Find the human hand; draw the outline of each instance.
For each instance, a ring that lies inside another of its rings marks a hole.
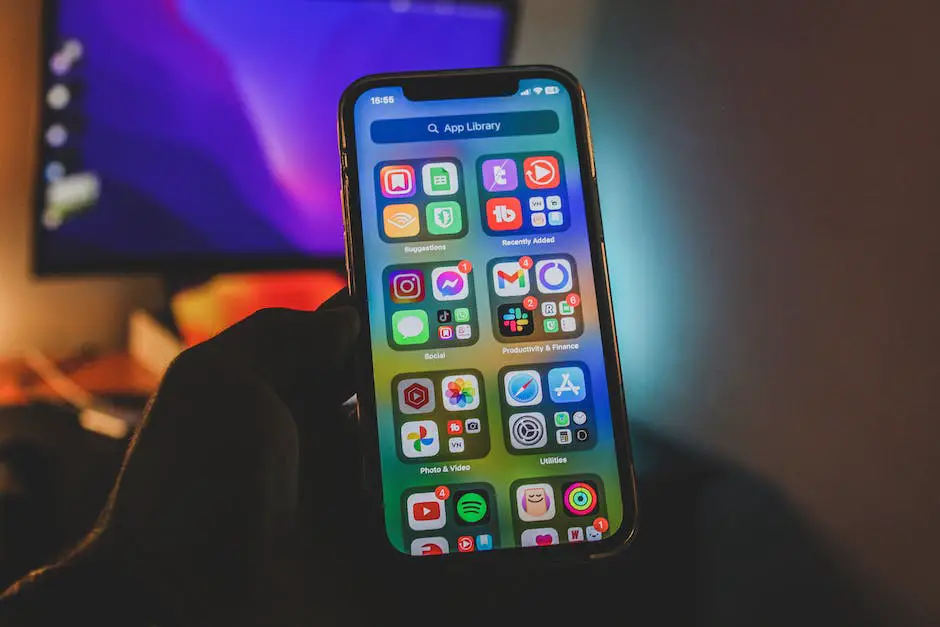
[[[57,617],[95,619],[95,624],[246,624],[292,624],[317,605],[314,591],[334,602],[350,566],[342,548],[319,539],[335,538],[340,527],[348,534],[349,518],[335,514],[361,508],[356,427],[340,405],[353,394],[353,353],[359,330],[358,314],[341,293],[314,312],[264,309],[207,342],[184,352],[169,368],[133,440],[119,478],[96,530],[64,562],[21,581],[0,604],[0,619],[19,611],[21,625],[52,623]],[[325,618],[322,604],[317,612],[321,623]]]

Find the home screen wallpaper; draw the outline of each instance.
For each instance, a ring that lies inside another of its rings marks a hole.
[[[558,82],[528,78],[508,97],[412,102],[396,87],[372,89],[354,104],[368,300],[387,534],[394,547],[413,556],[596,541],[614,534],[623,522],[623,506],[591,262],[588,231],[570,94]]]

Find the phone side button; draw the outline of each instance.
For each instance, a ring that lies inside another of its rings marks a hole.
[[[347,228],[350,222],[350,209],[346,201],[347,195],[346,191],[348,188],[348,178],[344,176],[342,182],[339,192],[340,205],[343,213],[344,229]]]
[[[353,284],[352,279],[350,258],[351,248],[351,243],[347,228],[344,225],[344,252],[347,281],[347,286],[351,288]]]
[[[340,190],[340,200],[344,215],[343,226],[344,257],[347,279],[347,286],[351,286],[350,261],[350,253],[351,243],[349,233],[350,224],[349,224],[347,208],[345,202],[345,195],[342,187]]]
[[[597,177],[593,142],[590,123],[590,118],[586,98],[586,94],[582,87],[580,94],[582,103],[582,107],[584,115],[586,136],[588,147],[592,178],[596,181]]]

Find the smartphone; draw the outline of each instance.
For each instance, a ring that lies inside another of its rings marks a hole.
[[[537,66],[368,76],[348,87],[341,100],[339,120],[348,280],[363,317],[359,411],[366,438],[367,475],[378,505],[376,514],[392,548],[408,556],[443,556],[444,560],[608,555],[627,544],[636,531],[637,501],[585,96],[575,77],[560,68]]]

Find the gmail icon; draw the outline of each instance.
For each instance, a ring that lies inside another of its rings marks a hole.
[[[494,263],[492,275],[493,288],[497,296],[508,297],[527,295],[530,291],[530,278],[529,271],[521,266],[517,261]]]
[[[415,172],[413,167],[409,165],[389,165],[380,169],[380,183],[382,192],[385,197],[390,198],[410,197],[414,195],[416,190],[415,183]]]

